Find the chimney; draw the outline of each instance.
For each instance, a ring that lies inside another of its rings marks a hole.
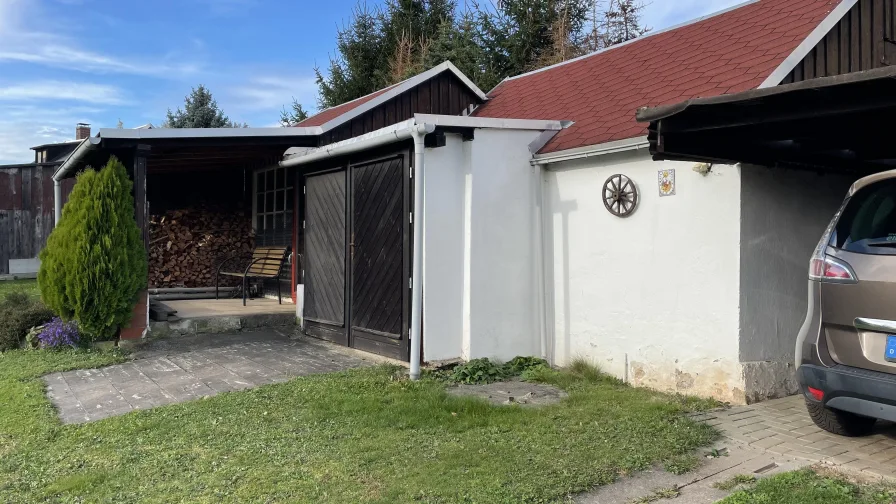
[[[78,123],[76,126],[76,140],[82,140],[91,137],[91,128],[90,124],[84,123]]]

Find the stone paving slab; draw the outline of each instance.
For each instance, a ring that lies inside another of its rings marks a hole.
[[[266,384],[283,382],[293,377],[332,372],[374,364],[382,359],[307,338],[292,339],[276,331],[259,331],[227,335],[205,335],[150,342],[134,353],[132,361],[99,369],[69,371],[44,376],[48,396],[56,407],[63,423],[85,423],[138,410],[203,398],[224,392],[242,390]]]
[[[703,421],[718,428],[727,439],[776,455],[828,465],[837,469],[896,480],[896,428],[893,423],[879,422],[871,436],[852,438],[834,435],[815,426],[808,414],[802,396],[793,396],[747,406],[740,406],[721,411],[693,415],[694,419]]]

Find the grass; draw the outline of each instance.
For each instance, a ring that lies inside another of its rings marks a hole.
[[[38,299],[40,296],[37,280],[30,279],[28,280],[14,280],[0,281],[0,299],[2,299],[7,293],[21,290],[26,292],[31,296]]]
[[[819,474],[809,469],[781,474],[760,480],[750,487],[736,492],[720,502],[720,504],[759,504],[763,503],[792,504],[890,504],[896,499],[896,488],[879,484],[863,485],[848,481],[841,476]],[[732,488],[742,484],[750,484],[745,480],[740,483],[736,483]]]
[[[561,502],[569,495],[611,482],[619,476],[679,457],[713,441],[717,434],[711,427],[688,420],[681,413],[715,404],[628,387],[583,365],[566,372],[544,372],[542,378],[567,390],[570,396],[560,404],[540,408],[496,407],[477,399],[448,396],[437,380],[410,382],[398,376],[396,368],[385,366],[296,379],[289,382],[131,414],[83,425],[62,426],[44,397],[39,376],[56,370],[107,364],[122,359],[115,354],[12,351],[0,357],[0,502],[461,502]]]

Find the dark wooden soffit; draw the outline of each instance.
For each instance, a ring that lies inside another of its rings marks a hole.
[[[892,143],[891,125],[896,112],[896,67],[823,78],[786,85],[709,98],[696,99],[673,105],[638,110],[638,121],[650,122],[648,138],[653,159],[729,163],[741,162],[771,166],[784,166],[866,173],[896,167],[896,148]]]
[[[452,72],[445,71],[431,78],[335,128],[320,136],[318,146],[326,145],[345,140],[413,118],[416,113],[460,116],[472,105],[479,105],[484,101]]]
[[[249,137],[245,138],[199,138],[177,139],[144,139],[138,140],[104,139],[101,148],[90,154],[83,165],[102,165],[110,155],[116,155],[124,161],[132,158],[134,151],[139,148],[147,160],[147,174],[174,172],[236,170],[249,169],[273,165],[280,161],[284,152],[291,147],[316,145],[317,137]]]
[[[859,0],[826,35],[783,80],[781,84],[787,84],[804,81],[820,77],[832,76],[880,68],[896,64],[896,0]]]

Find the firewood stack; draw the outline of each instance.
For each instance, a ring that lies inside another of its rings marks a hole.
[[[247,211],[226,209],[205,205],[200,205],[189,209],[172,210],[160,215],[150,215],[149,286],[156,288],[185,287],[207,287],[215,285],[215,273],[219,263],[232,254],[240,253],[243,257],[250,257],[254,247],[254,234]],[[239,284],[239,278],[221,276],[221,286],[235,286]],[[235,260],[228,264],[230,270],[241,267],[241,261]]]

